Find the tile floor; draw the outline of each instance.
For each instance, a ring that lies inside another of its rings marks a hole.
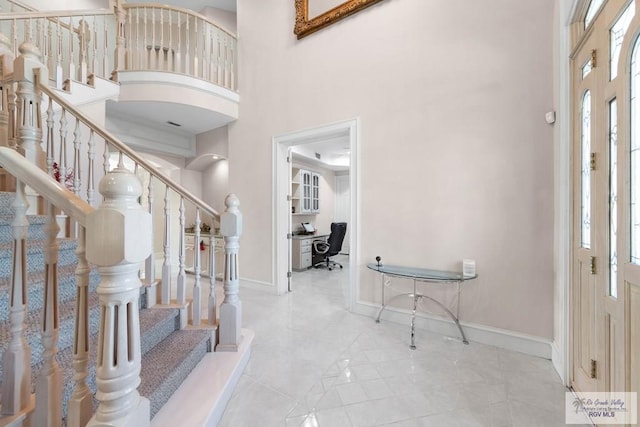
[[[373,319],[350,313],[343,308],[342,283],[349,278],[346,269],[333,271],[315,270],[294,274],[293,292],[281,297],[241,287],[244,327],[255,330],[251,359],[219,423],[220,427],[271,426],[339,427],[360,426],[563,426],[565,390],[550,361],[473,342],[467,346],[457,340],[422,331],[417,334],[418,350],[408,349],[408,326],[385,322],[376,325]]]

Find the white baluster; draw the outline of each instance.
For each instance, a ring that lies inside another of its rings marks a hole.
[[[78,42],[79,46],[79,52],[78,52],[80,67],[80,73],[79,80],[83,83],[87,83],[88,74],[87,69],[87,52],[88,48],[87,41],[87,35],[88,27],[86,21],[83,16],[79,22],[78,28],[79,34],[79,38]]]
[[[232,90],[235,90],[236,86],[235,77],[236,77],[235,68],[235,63],[234,42],[232,39],[230,43],[229,67],[230,79],[228,88]]]
[[[105,176],[110,170],[110,159],[109,144],[105,142],[103,156],[103,170]]]
[[[242,215],[239,209],[239,199],[233,194],[229,194],[225,200],[226,210],[221,216],[221,233],[224,237],[225,245],[224,288],[224,300],[221,305],[220,310],[219,335],[219,343],[216,347],[216,351],[237,351],[241,341],[241,302],[238,296],[239,286],[239,269],[238,262],[239,238],[242,233]]]
[[[132,55],[133,57],[132,66],[133,68],[129,67],[129,69],[136,70],[140,70],[140,28],[139,17],[140,13],[139,8],[135,9],[136,14],[135,23],[136,21],[135,41]]]
[[[216,55],[215,51],[216,43],[216,32],[215,28],[211,27],[209,44],[210,43],[209,65],[209,81],[215,82],[216,62]]]
[[[47,171],[50,176],[53,176],[53,165],[55,157],[55,148],[54,125],[54,113],[52,105],[53,103],[51,98],[49,98],[48,106],[47,111],[47,147],[46,156]]]
[[[185,48],[185,59],[184,57],[185,68],[183,72],[188,75],[190,74],[190,27],[189,29],[190,23],[190,18],[188,14],[186,17]]]
[[[163,10],[161,7],[160,12],[160,44],[158,52],[160,64],[158,69],[166,71],[167,67],[165,55],[164,36],[164,21]]]
[[[93,206],[95,199],[94,200],[95,194],[95,150],[94,131],[91,129],[88,144],[88,164],[87,187],[87,203],[92,206]]]
[[[171,262],[170,225],[171,216],[169,187],[167,186],[165,191],[164,206],[164,237],[163,242],[164,258],[162,270],[162,279],[161,302],[163,304],[169,304],[171,301]]]
[[[132,49],[131,47],[137,43],[137,40],[132,40],[133,36],[133,32],[131,31],[133,18],[129,16],[129,34],[128,47],[130,52],[127,52],[127,43],[125,29],[127,18],[127,13],[123,6],[124,1],[117,0],[115,9],[116,15],[117,35],[114,59],[114,71],[125,70],[127,65],[125,59],[129,53],[130,54]],[[107,38],[108,34],[107,23],[107,17],[104,15],[103,22],[105,39],[104,44],[105,49],[103,53],[103,58],[108,58]],[[129,60],[129,68],[131,65],[132,56],[128,56]],[[105,74],[105,79],[109,74]]]
[[[62,44],[63,46],[61,27],[61,19],[58,19],[57,22],[57,61],[55,75],[55,87],[60,90],[63,88],[64,79],[63,75]]]
[[[93,21],[93,28],[92,32],[93,34],[91,46],[92,48],[92,60],[91,71],[95,78],[98,74],[98,55],[97,22],[97,16],[94,16]],[[108,76],[103,76],[106,77]]]
[[[109,53],[108,42],[110,38],[108,30],[107,19],[106,14],[103,18],[104,45],[102,59],[103,64],[102,71],[102,77],[106,79],[110,78],[112,74],[112,70],[110,68],[109,57]],[[124,61],[125,53],[121,52],[122,51],[116,49],[116,54],[114,61],[117,61],[121,59]],[[124,27],[118,24],[118,30],[124,31]],[[122,37],[124,40],[124,33]],[[116,64],[113,65],[116,66]]]
[[[149,70],[149,51],[147,41],[147,8],[144,6],[143,11],[144,29],[142,50],[144,59],[142,65],[142,70]]]
[[[217,59],[217,85],[223,85],[224,77],[224,61],[223,54],[224,56],[223,47],[223,42],[221,38],[224,35],[220,34],[218,36],[217,48],[218,46]]]
[[[194,50],[193,67],[193,71],[192,75],[195,77],[199,77],[198,74],[199,69],[198,62],[199,48],[198,25],[198,18],[194,18],[194,37],[195,43]]]
[[[155,255],[152,249],[150,256],[146,259],[145,266],[145,277],[147,284],[153,284],[155,280]],[[148,210],[149,214],[153,216],[154,197],[153,196],[153,175],[149,174],[148,195]],[[148,306],[150,307],[156,304],[156,300],[151,298],[148,302]],[[150,236],[151,241],[153,241],[153,235]]]
[[[75,66],[74,61],[74,40],[73,23],[73,19],[71,16],[69,19],[69,29],[70,27],[69,36],[69,63],[68,68],[69,76],[69,80],[76,80],[77,78]]]
[[[200,248],[201,230],[201,225],[200,212],[199,208],[196,208],[196,215],[194,243],[194,282],[192,296],[192,325],[200,325],[202,316],[201,310],[202,302],[201,277],[201,252]]]
[[[137,389],[140,382],[141,356],[139,311],[138,306],[141,283],[138,276],[139,264],[150,254],[152,245],[149,237],[152,226],[150,216],[137,201],[142,193],[140,180],[126,169],[116,168],[101,180],[99,189],[106,200],[101,207],[87,216],[87,260],[97,266],[102,279],[97,289],[100,307],[100,326],[96,373],[98,410],[86,426],[93,427],[120,426],[150,427],[150,402],[140,395]],[[123,236],[125,240],[113,239],[114,235]]]
[[[36,396],[35,425],[46,427],[61,426],[62,410],[62,382],[61,371],[56,359],[57,349],[59,320],[58,309],[58,277],[57,270],[59,246],[57,240],[59,229],[57,224],[54,206],[49,202],[47,224],[45,230],[47,237],[47,245],[45,249],[45,263],[46,267],[42,333],[43,357],[43,365],[37,380],[35,392]]]
[[[179,11],[177,13],[177,36],[178,38],[176,47],[176,51],[174,57],[174,69],[176,73],[182,73],[182,56],[181,51],[182,53],[181,36],[181,15]]]
[[[216,325],[217,309],[217,300],[215,292],[216,273],[215,258],[215,240],[213,224],[210,230],[209,241],[209,272],[210,284],[208,304],[208,314],[207,318],[210,325]]]
[[[12,206],[14,210],[14,218],[12,224],[14,242],[13,247],[13,257],[9,306],[9,316],[11,336],[7,348],[3,354],[3,375],[1,401],[2,405],[2,415],[13,415],[19,413],[30,405],[31,377],[31,350],[26,340],[25,334],[26,330],[25,320],[27,307],[27,237],[28,223],[26,215],[29,207],[25,194],[25,185],[19,180],[16,184],[16,193]]]
[[[74,341],[73,346],[74,389],[68,403],[67,427],[84,427],[93,414],[93,394],[87,385],[89,350],[89,294],[90,268],[86,258],[86,232],[84,228],[79,226],[76,252],[78,263],[75,272],[76,276],[77,294],[75,316]]]
[[[167,70],[171,72],[174,71],[174,65],[173,60],[174,62],[173,51],[174,51],[173,44],[173,40],[172,36],[173,32],[172,27],[172,20],[173,12],[169,10],[169,41],[167,53]]]
[[[63,109],[59,120],[60,124],[60,149],[58,165],[59,177],[59,182],[66,187],[67,163],[67,135],[68,131],[67,126],[68,122],[66,118],[66,110]]]
[[[76,195],[80,196],[81,178],[81,138],[80,121],[76,119],[76,124],[74,132],[74,143],[73,141],[74,148],[74,165],[72,173],[73,173],[73,190]]]
[[[150,48],[148,48],[150,57],[149,69],[153,71],[157,71],[156,64],[156,58],[157,54],[156,43],[156,35],[155,14],[155,8],[151,7],[152,39]]]
[[[185,220],[185,209],[184,198],[181,196],[179,212],[180,231],[179,254],[179,272],[177,278],[177,303],[184,305],[186,302],[186,283],[185,260],[186,245],[185,232],[186,221]]]

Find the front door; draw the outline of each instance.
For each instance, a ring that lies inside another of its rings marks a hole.
[[[640,120],[635,119],[633,60],[634,38],[640,23],[635,17],[635,1],[609,0],[601,7],[594,0],[592,8],[586,10],[587,21],[578,21],[574,25],[581,25],[582,35],[573,42],[576,48],[572,58],[573,138],[573,250],[571,296],[571,386],[579,393],[599,391],[621,392],[639,390],[630,378],[632,373],[640,374],[639,364],[630,349],[640,350],[640,324],[633,321],[634,313],[640,309],[640,249],[636,259],[634,245],[640,247],[640,184],[640,177],[640,154],[635,167],[634,131],[640,135]],[[640,152],[640,137],[637,144]]]

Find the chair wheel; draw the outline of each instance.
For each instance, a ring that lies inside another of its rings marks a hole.
[[[344,268],[342,267],[344,266],[340,265],[340,269]]]
[[[329,271],[332,271],[332,268],[328,268]]]

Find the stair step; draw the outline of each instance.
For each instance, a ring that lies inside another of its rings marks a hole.
[[[211,348],[211,338],[212,332],[208,330],[180,330],[173,333],[147,353],[143,358],[141,374],[141,383],[138,389],[141,395],[149,398],[151,405],[151,418],[155,415],[171,396],[198,363]]]

